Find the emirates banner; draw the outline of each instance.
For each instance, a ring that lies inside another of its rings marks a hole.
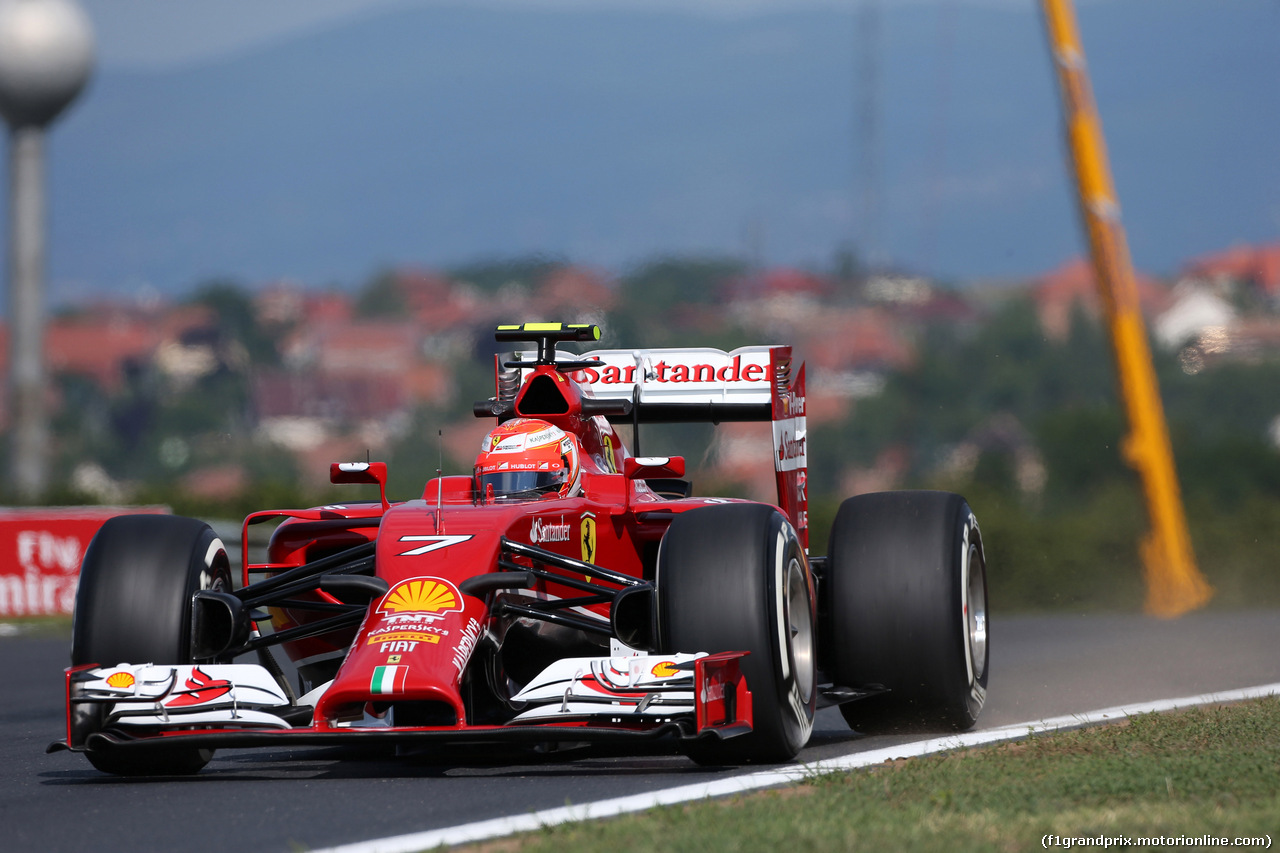
[[[73,612],[81,562],[89,542],[105,521],[118,515],[136,513],[161,514],[169,512],[165,507],[72,507],[52,508],[0,509],[0,618],[28,616],[69,615]]]

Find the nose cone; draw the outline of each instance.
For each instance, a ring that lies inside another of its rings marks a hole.
[[[0,113],[13,126],[42,126],[49,123],[79,94],[91,73],[94,57],[94,41],[89,18],[73,0],[0,0]]]

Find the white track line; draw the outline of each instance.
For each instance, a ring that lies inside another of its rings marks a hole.
[[[789,765],[711,781],[595,802],[491,819],[457,826],[361,842],[318,850],[312,853],[411,853],[448,845],[478,842],[558,824],[616,816],[668,805],[740,793],[802,781],[814,774],[862,768],[895,759],[920,756],[963,748],[1021,739],[1031,735],[1104,723],[1134,715],[1223,702],[1236,702],[1280,693],[1280,682],[1267,685],[1188,697],[1113,707],[1094,711],[909,743],[796,765]]]

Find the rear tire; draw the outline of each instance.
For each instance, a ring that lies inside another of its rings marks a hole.
[[[832,528],[823,597],[824,666],[835,684],[853,687],[880,685],[890,689],[887,693],[839,706],[850,727],[865,732],[967,729],[974,725],[985,703],[989,675],[985,560],[977,520],[963,497],[948,492],[904,491],[860,495],[842,503]]]
[[[675,517],[660,545],[656,576],[659,646],[662,653],[749,651],[740,664],[753,700],[753,732],[727,740],[700,740],[689,745],[685,752],[698,763],[784,762],[792,759],[811,737],[816,699],[816,611],[812,579],[806,555],[794,528],[777,509],[761,504],[738,503],[696,508]]]
[[[95,663],[110,667],[120,663],[189,664],[197,662],[192,656],[191,605],[194,592],[204,589],[232,590],[230,566],[225,547],[207,524],[190,518],[155,515],[131,515],[112,518],[103,525],[88,546],[82,565],[73,620],[72,665]],[[211,749],[177,746],[138,754],[88,751],[85,755],[98,770],[119,775],[168,775],[197,773],[214,755]]]

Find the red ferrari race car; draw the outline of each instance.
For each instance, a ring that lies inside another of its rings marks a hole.
[[[331,465],[332,482],[378,484],[382,500],[253,513],[243,526],[275,520],[265,562],[250,562],[246,543],[237,583],[228,551],[207,524],[173,516],[123,516],[107,522],[85,552],[75,610],[71,667],[66,671],[67,737],[49,748],[81,752],[100,770],[123,775],[197,772],[217,748],[292,744],[387,743],[420,749],[443,743],[573,744],[669,739],[698,763],[778,762],[792,759],[810,738],[816,709],[836,703],[854,729],[972,727],[983,707],[988,676],[985,563],[978,523],[963,497],[945,492],[909,491],[859,495],[841,504],[824,557],[808,555],[805,372],[786,346],[596,351],[558,358],[558,342],[599,340],[597,326],[530,323],[497,327],[498,341],[537,345],[495,360],[495,395],[475,405],[476,416],[494,419],[471,475],[436,477],[416,499],[393,503],[386,498],[386,465],[366,462]],[[771,422],[778,504],[691,495],[683,458],[638,455],[644,425],[656,422]],[[298,679],[286,678],[273,646],[288,654]],[[631,424],[632,451],[618,437],[623,424]]]

